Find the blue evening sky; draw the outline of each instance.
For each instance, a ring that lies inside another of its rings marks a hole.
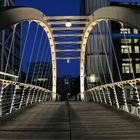
[[[17,6],[24,6],[36,8],[42,11],[45,15],[52,16],[62,16],[60,15],[64,16],[75,15],[80,15],[80,0],[15,0],[16,7]],[[79,75],[79,60],[73,60],[68,64],[67,65],[66,60],[58,60],[58,76],[71,75],[74,77]]]

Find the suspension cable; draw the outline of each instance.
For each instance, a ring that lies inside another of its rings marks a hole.
[[[34,39],[33,44],[32,50],[31,53],[30,58],[28,63],[30,63],[28,65],[26,78],[25,81],[26,84],[28,79],[29,74],[29,70],[30,68],[31,62],[33,55],[33,53],[35,49],[35,44],[38,32],[39,28],[39,25],[37,23],[37,27]]]
[[[107,52],[105,47],[104,40],[102,35],[101,30],[99,23],[97,23],[97,24],[99,31],[102,43],[102,45],[105,55],[108,68],[111,80],[112,84],[114,82],[113,77],[110,66],[109,61],[107,56]]]
[[[9,51],[8,55],[5,69],[5,73],[7,73],[8,67],[10,63],[9,60],[10,62],[11,51],[12,53],[12,47],[15,45],[13,45],[15,37],[17,24],[15,24],[13,28],[13,32],[11,41],[9,49]],[[6,77],[6,75],[4,75],[4,80]]]
[[[101,69],[103,74],[104,83],[107,84],[107,79],[106,79],[105,72],[104,72],[104,68],[102,64],[102,60],[101,60],[101,57],[99,56],[100,52],[99,52],[99,47],[98,48],[97,41],[95,40],[95,37],[94,38],[95,45],[97,49],[98,59],[99,59],[99,63],[100,63]],[[94,35],[95,36],[95,35]]]
[[[116,54],[114,45],[111,34],[110,29],[108,24],[108,20],[105,20],[106,24],[106,26],[108,30],[109,35],[112,48],[115,60],[115,61],[117,68],[118,73],[120,81],[122,81],[121,73],[119,67]]]
[[[48,42],[46,53],[44,60],[44,66],[45,66],[47,58],[47,56],[49,60],[49,44]],[[46,70],[44,74],[42,70],[41,75],[42,78],[46,78],[46,73],[48,72],[47,69],[49,67],[49,63],[48,66],[47,65]],[[41,80],[39,83],[39,86],[41,86]],[[46,46],[47,41],[46,39],[46,43],[43,45]],[[43,86],[45,82],[42,84],[42,87],[45,87]]]
[[[41,62],[42,62],[42,63],[41,63],[40,62],[38,71],[37,73],[37,77],[36,77],[38,80],[40,72],[41,68],[40,70],[41,66],[43,67],[43,65],[42,64],[43,64],[43,57],[45,53],[46,44],[47,42],[47,37],[44,42],[43,49],[40,61]],[[40,77],[43,78],[43,71],[42,69]],[[37,81],[36,79],[35,85],[37,85]],[[47,58],[47,53],[46,56]],[[45,63],[44,64],[45,66]]]
[[[50,81],[49,76],[49,75],[51,71],[52,66],[50,65],[48,65],[48,69],[47,67],[48,71],[48,74],[46,70],[45,75],[47,75],[48,79],[48,80],[45,85],[45,83],[43,83],[43,87],[47,88],[48,83],[49,84],[49,79]],[[48,64],[50,64],[49,62],[51,59],[51,54],[49,54],[48,59]]]
[[[18,78],[20,75],[21,69],[24,55],[27,44],[28,36],[29,36],[29,32],[31,24],[32,21],[29,21],[29,26],[28,24],[27,32],[25,37],[24,46],[23,44],[23,49],[21,57],[19,69],[18,74]],[[19,79],[20,81],[20,78]]]
[[[37,55],[35,60],[35,64],[33,70],[32,79],[31,80],[31,84],[33,84],[34,77],[35,75],[37,62],[38,60],[39,54],[41,47],[41,45],[43,37],[44,30],[42,30],[41,37],[40,42],[39,40],[39,45]],[[39,66],[39,68],[40,68],[40,67]]]

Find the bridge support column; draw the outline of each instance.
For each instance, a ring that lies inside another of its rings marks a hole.
[[[56,101],[56,95],[57,97],[56,93],[52,93],[52,98],[51,99],[52,101]]]
[[[81,101],[85,101],[85,93],[81,93],[80,95]]]

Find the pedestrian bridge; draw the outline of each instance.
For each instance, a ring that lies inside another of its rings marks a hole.
[[[0,133],[0,138],[8,140],[13,139],[22,139],[27,140],[25,139],[44,140],[50,140],[54,139],[63,140],[86,140],[84,139],[94,140],[92,139],[99,140],[113,139],[117,140],[119,139],[128,140],[139,140],[140,134],[140,123],[139,118],[131,115],[122,111],[118,111],[117,109],[107,106],[103,104],[88,103],[78,102],[70,102],[53,102],[41,103],[34,105],[28,107],[23,109],[19,112],[11,115],[1,120]]]
[[[36,9],[25,7],[6,7],[0,9],[0,44],[1,48],[0,53],[1,57],[0,62],[0,117],[0,139],[59,139],[63,140],[70,139],[97,139],[101,140],[110,139],[116,139],[137,140],[140,136],[140,100],[139,96],[140,86],[140,78],[136,71],[139,70],[133,63],[132,56],[132,51],[130,47],[129,40],[131,34],[127,34],[126,27],[130,27],[138,33],[140,28],[140,11],[134,9],[123,7],[107,7],[96,10],[91,16],[48,16],[44,14]],[[59,67],[57,62],[61,60],[67,60],[67,62],[77,59],[80,61],[80,92],[74,101],[60,102],[60,94],[57,93],[57,70]],[[126,65],[122,68],[119,64],[119,59],[112,37],[111,28],[112,22],[118,23],[122,30],[121,39],[125,47],[121,51],[127,56]],[[89,41],[92,37],[93,48]],[[139,33],[135,41],[139,40]],[[112,71],[115,66],[116,70]],[[137,64],[140,63],[138,59]]]

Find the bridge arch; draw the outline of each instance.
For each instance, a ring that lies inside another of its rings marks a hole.
[[[49,41],[50,45],[51,52],[52,58],[52,93],[53,91],[52,99],[54,100],[56,99],[56,95],[53,93],[56,93],[56,88],[57,72],[56,60],[55,45],[53,35],[51,29],[48,24],[47,21],[46,16],[40,11],[36,9],[27,7],[17,7],[9,8],[5,7],[7,8],[1,8],[0,11],[0,16],[2,20],[0,20],[0,29],[2,29],[6,27],[14,24],[19,23],[22,21],[28,20],[30,21],[34,21],[40,25],[44,30],[45,31]]]
[[[104,20],[111,20],[116,21],[122,23],[124,23],[130,26],[135,28],[140,29],[140,22],[138,22],[138,19],[140,19],[140,11],[134,9],[122,7],[114,6],[111,6],[107,7],[101,8],[95,11],[89,18],[89,22],[86,27],[82,38],[81,48],[80,65],[80,86],[81,100],[84,100],[84,90],[85,92],[84,83],[85,85],[84,81],[85,67],[84,68],[85,61],[85,57],[86,49],[88,38],[92,30],[97,23]]]

